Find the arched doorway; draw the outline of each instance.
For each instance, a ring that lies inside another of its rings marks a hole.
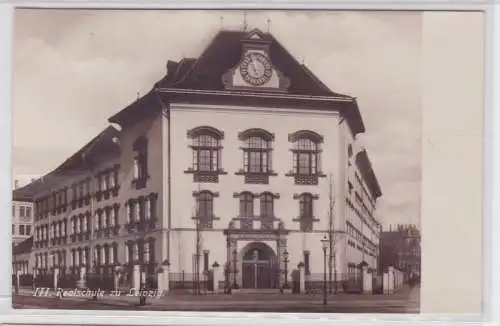
[[[274,253],[271,248],[261,243],[257,243],[249,246],[242,259],[242,288],[253,289],[267,289],[276,287],[276,272],[274,267],[275,257]]]

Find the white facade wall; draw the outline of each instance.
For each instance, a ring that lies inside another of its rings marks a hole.
[[[25,201],[12,201],[12,240],[13,244],[17,244],[28,238],[32,235],[33,229],[32,225],[33,223],[33,203]]]
[[[303,250],[310,250],[310,265],[312,273],[323,273],[323,254],[320,241],[328,230],[329,192],[329,174],[333,175],[334,180],[339,180],[339,136],[338,127],[339,117],[337,113],[311,110],[293,110],[270,108],[227,107],[217,106],[171,105],[172,165],[172,241],[171,260],[173,272],[192,272],[193,261],[196,239],[195,224],[191,217],[195,215],[195,199],[192,192],[203,190],[208,190],[219,193],[219,197],[214,199],[214,214],[221,219],[215,221],[213,230],[202,232],[202,250],[210,250],[210,262],[216,261],[222,266],[227,260],[226,237],[222,234],[232,219],[239,215],[239,198],[233,198],[233,193],[245,191],[256,193],[267,191],[279,194],[280,198],[274,200],[274,212],[276,217],[283,220],[285,228],[290,230],[287,242],[287,249],[290,254],[289,270],[296,268],[298,263],[304,260]],[[220,175],[218,183],[194,183],[192,174],[182,173],[192,166],[192,151],[189,146],[191,141],[187,136],[187,131],[200,126],[210,126],[224,132],[222,156],[222,167],[228,175]],[[238,133],[251,128],[261,128],[275,134],[272,156],[272,169],[279,175],[270,177],[269,184],[244,184],[244,176],[234,174],[243,167],[242,143],[238,138]],[[295,185],[292,177],[285,176],[292,168],[290,150],[293,144],[288,141],[288,135],[299,130],[311,130],[323,136],[321,166],[322,172],[328,176],[319,179],[319,185]],[[309,192],[320,197],[314,203],[314,215],[319,221],[314,223],[313,232],[307,233],[300,232],[299,223],[291,220],[299,216],[299,200],[292,198],[298,193]],[[338,271],[342,269],[343,263],[342,250],[338,249],[337,262]],[[244,241],[238,241],[237,248],[241,260]],[[255,215],[258,215],[259,203],[256,199],[254,205]],[[342,219],[335,219],[337,230],[342,226]],[[342,203],[334,205],[338,217]],[[276,244],[269,244],[276,253]],[[339,190],[334,188],[334,194]]]

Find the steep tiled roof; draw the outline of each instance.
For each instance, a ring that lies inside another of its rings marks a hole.
[[[37,193],[42,190],[47,188],[49,184],[55,184],[70,171],[73,172],[80,169],[85,168],[85,164],[91,164],[95,163],[93,159],[105,153],[108,155],[118,155],[120,150],[119,145],[115,143],[114,138],[119,136],[119,131],[112,126],[109,126],[101,132],[95,137],[55,169],[41,178],[34,181],[23,187],[13,190],[13,200],[18,201],[32,201]],[[86,161],[84,163],[84,156]]]
[[[185,59],[179,63],[182,71],[175,74],[174,79],[166,81],[166,80],[159,81],[155,86],[160,88],[164,87],[186,89],[213,90],[224,90],[224,86],[222,82],[222,76],[229,70],[238,64],[241,59],[243,49],[241,43],[247,36],[249,32],[241,31],[223,31],[219,32],[198,59]],[[259,31],[264,41],[270,42],[270,49],[269,53],[271,61],[276,68],[282,72],[289,78],[291,83],[287,93],[297,95],[322,96],[333,96],[349,99],[353,98],[346,95],[335,93],[326,87],[308,68],[301,64],[269,33],[263,33]]]
[[[250,32],[221,30],[216,35],[197,59],[191,58],[185,58],[178,62],[168,60],[167,65],[167,73],[162,79],[155,83],[151,91],[111,117],[109,121],[113,123],[123,124],[125,120],[132,123],[149,112],[162,110],[160,98],[168,103],[168,98],[156,94],[155,90],[169,89],[206,91],[210,92],[224,91],[223,75],[236,66],[241,59],[243,49],[242,43],[250,33],[258,33],[262,41],[269,43],[269,53],[273,66],[284,74],[291,81],[286,93],[293,96],[316,97],[314,96],[328,97],[345,100],[342,108],[331,106],[330,110],[342,110],[342,114],[346,117],[354,134],[364,132],[364,124],[356,101],[353,97],[333,92],[308,68],[299,62],[285,49],[281,43],[270,34],[255,30]],[[270,89],[267,94],[274,93]],[[262,97],[266,96],[265,92]]]
[[[16,255],[27,253],[30,253],[32,249],[33,245],[33,237],[31,237],[19,243],[13,247],[13,254]]]
[[[367,151],[364,149],[357,153],[356,158],[356,163],[362,175],[374,197],[377,198],[381,196],[382,192],[378,181],[373,169],[370,159],[369,159]]]

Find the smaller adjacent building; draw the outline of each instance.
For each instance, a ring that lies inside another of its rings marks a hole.
[[[34,215],[33,208],[33,197],[24,195],[20,196],[14,195],[12,205],[12,244],[15,245],[31,237],[32,233],[33,215]],[[19,188],[19,181],[15,180],[15,189]],[[16,194],[15,190],[13,194]]]
[[[33,268],[30,257],[32,249],[33,243],[33,237],[29,237],[29,238],[22,241],[13,247],[12,254],[13,254],[12,259],[12,269],[14,273],[19,272],[20,275],[32,275]]]
[[[390,266],[391,266],[403,272],[405,282],[412,276],[418,279],[421,274],[421,234],[419,229],[414,225],[407,225],[399,224],[394,226],[390,226],[388,231],[382,231],[380,238],[380,255],[379,268],[383,270]]]
[[[30,237],[13,246],[12,251],[12,283],[13,287],[24,286],[32,286],[33,282],[33,274],[34,270],[31,257],[31,253],[33,244],[33,237]]]

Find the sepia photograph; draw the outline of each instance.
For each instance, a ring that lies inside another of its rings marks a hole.
[[[17,8],[14,16],[13,73],[12,307],[16,309],[48,309],[340,313],[420,313],[421,272],[421,225],[422,153],[422,11],[241,11],[30,9]]]

